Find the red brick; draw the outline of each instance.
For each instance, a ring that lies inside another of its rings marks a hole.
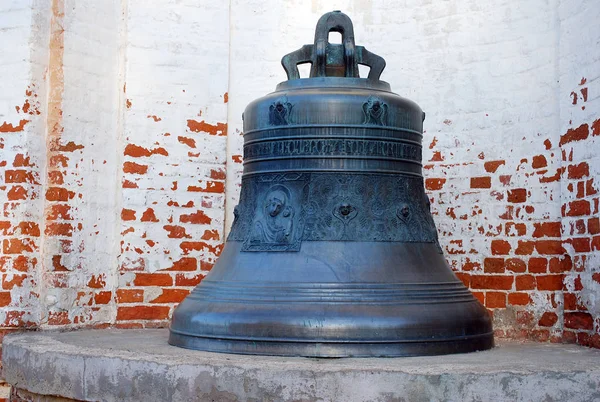
[[[484,272],[487,273],[504,273],[505,271],[505,262],[503,258],[485,258],[484,261]]]
[[[164,319],[168,318],[170,307],[166,306],[134,306],[130,307],[118,307],[117,312],[117,321],[140,320],[155,320]]]
[[[197,270],[197,262],[196,258],[188,257],[184,257],[172,263],[174,264],[171,267],[166,269],[168,271],[193,271]]]
[[[195,286],[199,284],[205,276],[202,274],[188,275],[190,274],[176,274],[175,281],[175,285],[178,286]]]
[[[518,306],[528,305],[530,302],[530,297],[528,293],[520,292],[516,292],[518,293],[509,293],[508,296],[508,304]]]
[[[572,142],[587,139],[589,135],[589,128],[588,124],[583,124],[578,127],[574,129],[568,129],[566,133],[562,135],[560,139],[559,146]]]
[[[188,186],[187,191],[194,192],[220,193],[224,193],[225,191],[225,187],[223,182],[207,181],[205,187],[199,186]]]
[[[121,213],[121,219],[124,221],[131,221],[136,219],[135,213],[137,213],[133,210],[129,209],[123,209]]]
[[[32,277],[25,274],[2,274],[2,289],[11,290],[15,287],[22,287],[25,280]]]
[[[20,170],[5,170],[5,183],[16,183],[14,184],[22,183],[39,184],[37,181],[33,172],[29,170],[24,170],[18,169]]]
[[[97,305],[101,305],[108,304],[112,299],[112,294],[114,294],[110,291],[100,291],[94,295],[94,303]]]
[[[505,308],[506,306],[506,293],[502,292],[486,292],[486,296],[485,299],[486,303],[486,307],[491,308]]]
[[[48,325],[58,325],[56,326],[64,325],[68,325],[72,323],[69,317],[69,313],[66,311],[50,311],[48,314],[48,322],[47,320]]]
[[[572,331],[564,330],[562,336],[561,343],[570,343],[572,344],[577,343],[577,333]]]
[[[162,289],[162,294],[151,301],[151,303],[179,303],[191,292],[186,289]]]
[[[577,182],[577,189],[576,198],[580,199],[585,197],[585,183],[586,182],[581,181]]]
[[[218,230],[214,229],[210,229],[212,230],[205,230],[201,238],[203,240],[220,240],[220,236]]]
[[[440,151],[434,151],[430,160],[429,161],[431,162],[444,161],[445,158],[442,155]]]
[[[484,304],[485,300],[485,296],[484,292],[479,292],[475,291],[471,293],[473,294],[473,296],[482,304]]]
[[[561,257],[554,257],[549,260],[549,271],[552,273],[561,273],[571,271],[573,266],[571,257],[568,255]]]
[[[470,287],[470,275],[469,273],[459,272],[455,272],[455,274],[459,280],[461,280],[463,283],[467,288]]]
[[[137,174],[143,174],[147,173],[148,167],[149,166],[145,165],[138,164],[134,162],[124,162],[123,167],[123,171],[124,173]]]
[[[12,162],[13,167],[33,167],[37,166],[35,164],[30,162],[30,156],[26,156],[22,154],[16,154],[13,163]]]
[[[128,144],[124,151],[124,156],[139,157],[148,157],[155,154],[159,154],[164,156],[168,156],[168,152],[163,148],[160,147],[150,150],[134,144]]]
[[[201,260],[200,263],[200,267],[202,271],[209,271],[213,268],[214,264],[204,260]]]
[[[592,335],[588,334],[584,332],[578,332],[577,335],[577,343],[583,346],[599,349],[600,349],[600,334],[597,333]]]
[[[48,172],[48,177],[50,184],[57,185],[62,185],[64,184],[64,180],[63,173],[59,171],[52,171]]]
[[[523,223],[521,223],[507,222],[505,226],[505,232],[506,236],[524,236],[526,233],[526,225]]]
[[[589,168],[588,164],[589,163],[583,162],[576,165],[569,165],[567,169],[569,179],[581,179],[585,177],[589,176]]]
[[[579,234],[584,234],[586,233],[586,229],[585,220],[583,219],[578,219],[573,223],[572,221],[570,224],[570,235]]]
[[[471,275],[471,289],[482,289],[505,290],[511,290],[514,279],[514,276],[504,275]]]
[[[203,210],[198,210],[194,213],[181,215],[179,220],[183,223],[202,224],[211,224],[212,220],[212,219],[205,214]]]
[[[101,289],[106,287],[105,274],[100,274],[98,275],[92,275],[90,279],[87,284],[88,287],[95,289]]]
[[[568,292],[563,293],[564,303],[564,310],[567,311],[583,311],[587,310],[587,309],[584,304],[580,303],[578,299],[577,294]]]
[[[505,266],[509,271],[517,273],[521,273],[526,272],[527,268],[527,267],[526,263],[522,260],[517,258],[510,258],[505,261]]]
[[[482,269],[480,263],[476,261],[472,261],[467,257],[462,265],[462,270],[465,271],[470,271]]]
[[[507,201],[513,203],[521,203],[526,201],[527,199],[527,190],[523,188],[517,188],[519,189],[515,189],[509,190],[507,192]]]
[[[510,253],[511,248],[510,243],[504,240],[492,240],[491,245],[491,251],[493,255],[506,255]]]
[[[21,254],[24,252],[34,252],[35,245],[30,241],[25,239],[17,239],[15,238],[11,239],[3,239],[3,254]]]
[[[561,237],[561,222],[534,222],[534,231],[533,236],[534,238],[547,237]]]
[[[505,207],[505,211],[503,214],[499,215],[499,218],[503,219],[510,220],[514,219],[513,215],[514,209],[515,208],[511,205],[509,205]]]
[[[565,168],[557,168],[555,173],[551,176],[546,176],[540,177],[539,182],[542,183],[546,183],[557,182],[561,179],[563,170]]]
[[[445,178],[427,178],[425,181],[425,188],[428,190],[433,190],[431,191],[437,190],[441,190],[445,184],[446,180]]]
[[[10,221],[0,221],[0,230],[2,230],[2,234],[4,235],[8,235],[12,233],[12,231],[10,231],[11,227],[11,225]]]
[[[556,291],[564,289],[564,275],[560,274],[554,275],[540,275],[536,277],[537,289],[541,291]]]
[[[547,161],[545,156],[543,155],[537,155],[532,157],[532,168],[537,169],[542,168],[547,166]]]
[[[216,245],[209,244],[205,242],[199,242],[185,241],[181,242],[179,246],[183,253],[187,255],[192,251],[207,251],[213,253],[217,256],[219,255],[221,251],[223,246],[222,244]]]
[[[577,200],[569,202],[566,214],[568,216],[583,216],[591,214],[591,209],[589,201],[585,200]]]
[[[594,322],[593,318],[589,313],[583,312],[565,312],[564,315],[564,324],[566,328],[572,329],[589,330],[593,330],[594,326]]]
[[[548,255],[554,255],[561,254],[565,253],[565,251],[560,240],[540,240],[535,243],[536,249],[539,254]]]
[[[170,274],[164,273],[136,273],[133,283],[136,286],[173,286],[173,280]]]
[[[564,242],[571,244],[571,245],[575,251],[575,252],[586,253],[591,251],[590,240],[590,238],[571,238],[567,240]]]
[[[143,302],[143,298],[144,290],[142,289],[117,289],[117,303],[134,303]]]
[[[543,258],[533,257],[529,259],[528,268],[528,272],[531,273],[546,273],[547,271],[548,262],[546,258]]]
[[[500,182],[505,186],[507,186],[510,184],[511,178],[513,176],[509,175],[500,175],[499,178]]]
[[[46,199],[49,201],[60,201],[65,202],[74,197],[74,193],[64,188],[58,187],[49,187],[46,192]]]
[[[167,237],[170,238],[178,239],[185,238],[192,238],[192,236],[187,233],[185,228],[181,226],[177,225],[164,225],[163,228],[164,229],[168,232]]]
[[[538,322],[539,327],[540,326],[547,327],[551,327],[555,325],[558,320],[558,317],[556,313],[552,312],[545,312],[542,316]]]
[[[17,234],[20,234],[26,236],[39,237],[40,235],[40,230],[38,224],[34,222],[20,222],[17,227]]]
[[[13,260],[13,269],[18,270],[16,271],[26,272],[33,271],[35,268],[37,264],[37,259],[35,258],[30,258],[26,256],[20,255]]]
[[[64,236],[68,237],[72,236],[73,230],[74,230],[73,226],[69,223],[62,223],[55,222],[47,224],[44,233],[49,236]]]
[[[596,195],[598,192],[598,190],[593,186],[594,178],[587,180],[585,185],[586,189],[586,194],[587,196]]]
[[[473,188],[491,188],[491,177],[474,177],[470,179],[470,187]]]
[[[4,307],[8,306],[11,302],[11,292],[0,292],[0,307]]]
[[[28,198],[28,192],[24,187],[19,185],[16,185],[11,187],[7,194],[7,196],[8,200],[12,201],[25,200]]]
[[[583,284],[581,280],[581,276],[579,274],[574,280],[574,289],[575,291],[579,291],[583,290]]]
[[[48,221],[59,220],[72,220],[70,213],[71,206],[67,204],[51,204],[46,218]]]
[[[488,161],[484,163],[484,167],[487,173],[495,173],[499,167],[499,166],[504,165],[505,165],[505,161],[503,160],[497,160],[493,161]]]
[[[515,279],[515,287],[517,291],[528,290],[534,290],[536,286],[536,280],[534,276],[532,275],[518,275]]]
[[[535,247],[535,242],[531,241],[519,241],[518,244],[516,251],[515,249],[515,254],[518,255],[531,255]]]
[[[600,251],[600,236],[594,236],[592,239],[591,243],[591,247],[592,251]]]
[[[595,234],[599,234],[600,232],[600,218],[596,217],[592,217],[587,220],[587,227],[588,233],[593,235]]]
[[[138,184],[129,180],[124,179],[122,183],[122,188],[138,188]]]
[[[151,208],[147,208],[146,211],[144,211],[140,220],[143,222],[157,222],[160,221],[156,218],[154,210]]]

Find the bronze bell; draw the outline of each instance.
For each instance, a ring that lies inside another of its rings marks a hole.
[[[483,350],[493,347],[492,323],[487,312],[449,268],[440,247],[422,177],[422,129],[425,115],[417,104],[392,92],[388,83],[378,80],[386,61],[361,46],[355,46],[352,21],[337,10],[321,17],[317,24],[314,45],[306,45],[281,59],[289,80],[279,84],[276,91],[249,104],[244,113],[244,168],[239,205],[235,209],[235,218],[221,256],[209,274],[174,311],[168,343],[185,348],[232,353],[319,357],[432,355]],[[300,79],[297,64],[312,63],[310,78]],[[328,44],[329,31],[341,32],[342,44]],[[370,66],[368,78],[359,78],[358,64]]]

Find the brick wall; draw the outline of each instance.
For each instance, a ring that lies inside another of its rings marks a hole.
[[[46,84],[42,78],[48,53],[45,39],[49,24],[49,8],[42,5],[34,10],[29,1],[13,1],[0,4],[0,13],[3,17],[0,32],[0,40],[4,48],[0,68],[3,77],[0,98],[0,202],[2,209],[0,220],[0,272],[1,278],[0,301],[0,340],[6,334],[16,329],[33,327],[39,322],[40,306],[40,260],[42,208],[41,196],[45,161],[43,152],[38,152],[43,148],[45,127],[45,110]],[[8,388],[0,385],[0,401],[8,396]]]
[[[388,65],[383,77],[400,94],[418,102],[427,113],[424,140],[424,173],[440,237],[450,266],[492,312],[498,336],[599,345],[600,246],[598,220],[600,35],[592,22],[599,19],[600,8],[593,0],[551,2],[498,0],[485,4],[475,1],[425,3],[411,0],[400,8],[391,2],[265,2],[259,1],[201,2],[117,0],[88,4],[67,0],[30,0],[1,4],[0,39],[9,49],[0,63],[4,83],[0,99],[0,193],[2,198],[0,322],[4,332],[17,328],[108,327],[165,326],[175,305],[208,273],[219,253],[237,201],[241,176],[242,111],[250,101],[269,92],[286,77],[279,63],[281,56],[312,40],[317,17],[331,9],[342,9],[354,19],[357,42],[386,58]]]
[[[559,59],[560,133],[559,145],[561,152],[561,229],[565,258],[570,264],[564,267],[564,287],[563,304],[556,311],[558,327],[564,327],[564,340],[600,348],[600,227],[599,223],[600,155],[600,35],[589,22],[600,17],[600,8],[589,2],[579,0],[572,2],[561,2],[559,7],[560,29]]]
[[[229,8],[226,2],[182,3],[178,1],[163,1],[155,7],[147,7],[145,1],[130,0],[127,6],[126,50],[123,82],[124,104],[122,143],[118,151],[122,170],[120,185],[120,244],[116,290],[116,324],[120,327],[165,326],[174,308],[209,271],[222,247],[224,231],[226,161],[229,36]]]

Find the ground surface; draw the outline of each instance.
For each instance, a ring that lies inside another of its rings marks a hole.
[[[429,401],[434,400],[457,401],[468,400],[493,401],[587,401],[600,400],[600,351],[571,345],[500,342],[499,346],[490,351],[467,354],[427,357],[393,358],[328,359],[290,358],[218,354],[181,349],[167,345],[168,330],[91,330],[89,331],[28,333],[9,336],[4,341],[3,359],[7,381],[17,388],[34,394],[59,396],[79,400],[130,401],[253,401]]]

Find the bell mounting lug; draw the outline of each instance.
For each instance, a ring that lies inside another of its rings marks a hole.
[[[375,81],[379,80],[386,64],[383,58],[369,51],[362,46],[355,46],[353,25],[351,19],[345,14],[339,11],[333,11],[322,16],[319,20],[316,27],[314,44],[304,46],[298,50],[288,54],[282,58],[282,65],[287,74],[288,80],[300,79],[298,64],[311,63],[310,78],[334,76],[339,77],[360,78],[358,65],[367,65],[370,69],[367,79]],[[339,32],[342,36],[342,44],[329,43],[328,37],[330,32]]]

